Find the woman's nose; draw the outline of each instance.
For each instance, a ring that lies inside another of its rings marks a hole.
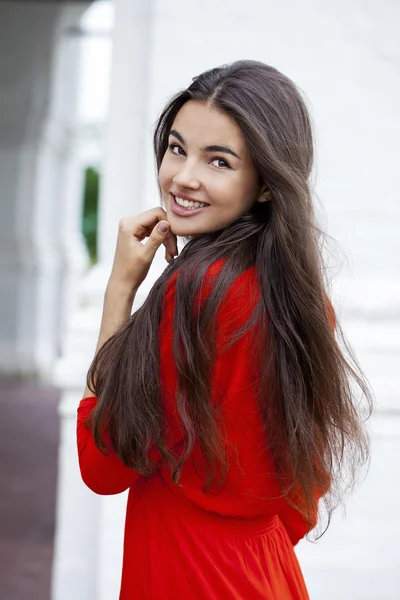
[[[185,188],[198,189],[200,186],[200,182],[198,177],[196,174],[194,166],[189,164],[189,161],[186,161],[184,165],[180,168],[173,178],[173,182],[178,186]]]

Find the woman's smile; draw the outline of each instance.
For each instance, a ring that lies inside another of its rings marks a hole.
[[[206,209],[210,205],[203,202],[199,202],[191,199],[190,200],[185,196],[176,196],[171,193],[171,209],[176,215],[184,217],[188,217],[196,215],[200,213]]]

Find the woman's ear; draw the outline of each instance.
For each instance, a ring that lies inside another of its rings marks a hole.
[[[263,186],[259,192],[257,200],[257,202],[261,202],[261,203],[265,202],[270,201],[270,191],[268,187],[267,186]]]

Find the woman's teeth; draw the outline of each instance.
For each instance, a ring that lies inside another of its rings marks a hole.
[[[205,203],[202,203],[190,201],[182,199],[179,197],[175,196],[175,200],[177,204],[183,207],[190,209],[195,209],[202,208],[206,206],[209,206]]]

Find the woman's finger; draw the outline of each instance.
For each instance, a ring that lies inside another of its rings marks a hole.
[[[169,223],[165,220],[161,220],[153,229],[147,241],[143,245],[143,253],[146,259],[150,262],[152,261],[158,249],[165,241],[167,236],[170,229]]]
[[[171,255],[172,257],[177,255],[178,253],[177,242],[177,238],[175,234],[173,234],[171,230],[170,230],[164,242],[165,247],[166,249],[166,253]]]
[[[143,212],[139,216],[134,218],[134,225],[135,225],[133,233],[136,237],[141,236],[145,237],[147,232],[148,236],[157,223],[161,221],[166,219],[166,213],[161,207],[157,207]]]

